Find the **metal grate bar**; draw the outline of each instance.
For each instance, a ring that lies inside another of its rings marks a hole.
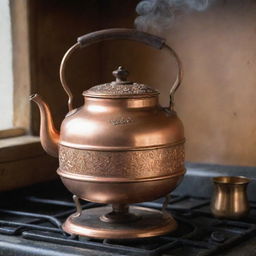
[[[55,226],[61,229],[62,224],[59,220],[52,216],[48,215],[39,214],[30,212],[17,211],[4,209],[0,209],[0,212],[5,213],[16,215],[17,215],[39,219],[47,220]]]
[[[151,240],[144,239],[126,243],[121,241],[88,239],[81,240],[76,236],[71,236],[65,233],[61,228],[62,220],[75,211],[73,202],[61,200],[55,200],[33,196],[25,196],[27,202],[44,204],[49,206],[54,205],[60,210],[53,215],[6,209],[0,209],[5,218],[12,215],[23,217],[30,219],[24,223],[18,219],[14,221],[10,220],[0,220],[0,233],[11,235],[21,235],[23,238],[35,241],[40,241],[52,243],[60,245],[71,246],[75,248],[84,248],[96,251],[102,251],[122,255],[139,255],[146,256],[171,255],[177,248],[181,250],[186,247],[193,248],[193,250],[198,250],[198,256],[203,256],[218,255],[219,252],[230,248],[247,239],[256,235],[256,225],[245,221],[215,220],[205,206],[209,205],[209,201],[201,198],[192,198],[188,196],[176,197],[172,198],[167,208],[168,210],[172,210],[174,216],[180,224],[184,226],[186,231],[177,234],[173,233],[158,237]],[[223,232],[230,237],[221,242],[212,241],[210,236],[209,240],[203,241],[199,239],[205,234],[207,237],[213,232]],[[158,209],[162,208],[162,202],[145,202],[138,205]],[[100,204],[88,202],[84,202],[81,208],[85,209],[100,206]],[[186,202],[188,207],[183,209],[175,208],[175,204],[186,206]],[[202,206],[206,211],[200,210]],[[65,207],[71,208],[68,211]],[[202,248],[203,252],[199,253]]]

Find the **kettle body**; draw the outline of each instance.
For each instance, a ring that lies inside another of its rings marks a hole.
[[[185,172],[184,161],[184,129],[181,121],[174,110],[173,96],[180,84],[182,74],[180,61],[174,50],[165,44],[164,39],[146,33],[128,29],[110,29],[91,33],[79,38],[77,43],[69,49],[62,60],[60,72],[62,84],[69,97],[69,112],[62,123],[60,133],[54,128],[49,108],[45,102],[37,95],[31,97],[38,104],[41,114],[41,127],[40,134],[42,144],[46,151],[59,158],[59,167],[57,171],[66,187],[75,195],[82,199],[94,202],[116,204],[127,204],[153,200],[168,194],[180,183]],[[170,92],[170,106],[163,108],[158,101],[159,92],[146,85],[127,81],[128,71],[121,67],[114,71],[115,81],[95,86],[84,92],[84,105],[73,110],[73,96],[66,82],[65,76],[66,62],[73,53],[82,47],[104,40],[112,39],[122,39],[133,40],[147,44],[158,49],[165,49],[175,56],[179,68],[177,78]]]

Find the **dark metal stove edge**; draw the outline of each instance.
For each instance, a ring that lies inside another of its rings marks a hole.
[[[228,166],[223,165],[209,164],[195,163],[187,162],[185,166],[186,166],[187,171],[182,182],[172,193],[174,195],[188,195],[194,197],[199,197],[210,198],[212,194],[213,190],[212,177],[221,176],[244,176],[253,179],[248,187],[248,198],[252,201],[256,201],[256,167],[240,166]]]
[[[76,248],[69,246],[43,242],[37,241],[28,240],[21,237],[11,236],[6,236],[0,235],[0,255],[3,256],[50,256],[48,255],[55,256],[94,256],[112,256],[113,254],[111,253],[81,248]],[[118,254],[114,254],[115,256],[119,256]]]

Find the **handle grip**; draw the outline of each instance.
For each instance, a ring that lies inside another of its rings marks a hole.
[[[161,49],[165,43],[165,39],[161,38],[157,36],[153,35],[147,33],[132,29],[127,29],[113,28],[115,29],[110,29],[102,30],[90,33],[80,37],[78,37],[77,41],[80,45],[81,47],[85,47],[95,43],[97,43],[101,41],[112,40],[130,40],[140,42],[150,46],[157,49]]]
[[[170,93],[170,108],[172,109],[174,105],[174,95],[180,84],[182,79],[182,67],[181,62],[178,56],[174,50],[165,43],[165,39],[159,37],[148,33],[143,32],[133,29],[125,29],[116,28],[110,29],[102,30],[90,33],[80,37],[77,39],[77,43],[72,46],[65,54],[61,62],[60,69],[60,79],[63,87],[69,98],[68,103],[69,111],[73,110],[73,95],[66,81],[65,74],[66,65],[67,61],[74,52],[80,48],[86,47],[95,43],[108,40],[130,40],[140,42],[150,46],[157,49],[165,49],[171,53],[174,57],[176,61],[178,66],[178,70],[177,77],[174,83],[171,88]]]

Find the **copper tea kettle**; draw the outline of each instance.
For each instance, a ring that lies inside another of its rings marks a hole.
[[[181,63],[175,51],[166,44],[164,39],[150,34],[131,29],[108,29],[91,33],[78,38],[77,42],[64,55],[60,68],[60,77],[63,87],[69,98],[68,103],[69,111],[62,123],[60,133],[55,130],[49,107],[37,94],[31,96],[31,100],[35,101],[39,106],[41,117],[40,137],[42,145],[46,152],[55,157],[59,157],[59,166],[58,173],[66,187],[77,197],[94,202],[112,204],[114,212],[127,212],[126,205],[155,199],[166,195],[174,189],[180,182],[185,172],[184,163],[184,131],[182,123],[173,108],[174,103],[173,96],[180,84],[182,75]],[[95,86],[83,92],[84,100],[84,105],[73,110],[73,96],[67,84],[65,77],[66,62],[73,53],[86,46],[105,40],[114,40],[112,39],[133,40],[146,44],[157,49],[165,49],[175,57],[179,68],[177,78],[170,91],[170,107],[161,107],[158,102],[158,92],[147,85],[127,81],[128,72],[121,67],[114,71],[115,81]],[[70,233],[80,233],[75,229],[71,232],[69,228]],[[104,219],[110,221],[110,217]],[[89,236],[99,236],[90,234]]]

